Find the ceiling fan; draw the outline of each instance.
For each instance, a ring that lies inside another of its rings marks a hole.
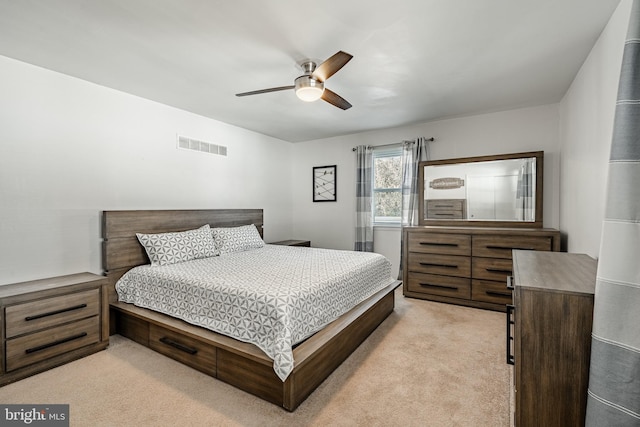
[[[335,106],[344,110],[351,108],[352,106],[349,102],[324,86],[324,82],[343,67],[353,56],[341,50],[317,66],[315,62],[309,60],[300,64],[305,73],[294,80],[294,85],[277,87],[235,94],[239,97],[293,89],[298,97],[303,101],[310,102],[321,99]]]

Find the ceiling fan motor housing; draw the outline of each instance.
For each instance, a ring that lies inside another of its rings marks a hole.
[[[318,100],[322,95],[324,91],[324,83],[319,81],[315,79],[309,75],[303,75],[295,79],[295,91],[297,96],[302,100],[308,102],[312,102]]]

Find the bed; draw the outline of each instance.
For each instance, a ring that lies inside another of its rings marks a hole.
[[[236,227],[253,224],[262,237],[263,213],[258,209],[217,210],[104,211],[102,216],[103,248],[103,260],[105,271],[110,283],[110,328],[112,334],[117,333],[281,407],[293,411],[339,366],[394,309],[394,290],[401,284],[397,280],[378,287],[374,293],[319,331],[307,337],[292,349],[293,364],[285,373],[274,371],[274,360],[257,345],[214,332],[178,318],[118,300],[115,287],[119,279],[128,277],[150,261],[135,233],[164,233],[195,229],[207,223],[211,228],[224,227]],[[270,248],[268,244],[264,253],[279,252],[290,250],[305,251],[307,248]]]

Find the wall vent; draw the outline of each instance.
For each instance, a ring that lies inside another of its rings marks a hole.
[[[186,137],[178,135],[177,145],[179,149],[184,149],[198,151],[206,153],[227,156],[227,147]]]

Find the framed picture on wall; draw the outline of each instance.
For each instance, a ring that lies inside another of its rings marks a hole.
[[[333,202],[337,201],[337,168],[336,164],[331,166],[325,166],[313,167],[313,202]]]

